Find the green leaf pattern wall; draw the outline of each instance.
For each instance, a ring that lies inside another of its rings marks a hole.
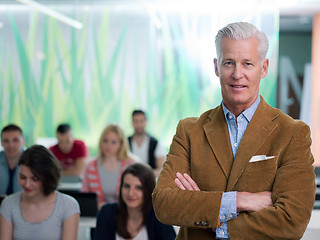
[[[108,6],[93,6],[88,12],[79,7],[65,6],[51,6],[57,10],[82,22],[85,27],[79,31],[43,14],[26,7],[7,7],[0,10],[0,21],[4,23],[0,31],[0,119],[1,127],[11,122],[19,124],[24,130],[28,146],[35,143],[38,137],[54,137],[57,125],[62,122],[69,122],[72,126],[76,137],[84,140],[90,148],[90,155],[95,156],[97,149],[97,143],[102,130],[109,122],[116,122],[123,126],[127,135],[132,134],[131,121],[131,111],[136,108],[141,108],[147,111],[149,120],[148,131],[162,141],[165,146],[169,146],[179,119],[191,116],[198,116],[202,112],[218,105],[221,101],[219,81],[214,74],[213,58],[215,57],[214,38],[216,31],[229,22],[245,20],[245,14],[237,16],[187,15],[163,12],[157,13],[162,24],[162,29],[157,29],[143,9],[118,9]],[[276,106],[278,37],[278,16],[271,11],[263,15],[254,16],[251,22],[268,33],[270,44],[269,56],[271,65],[268,77],[261,82],[261,94],[271,105]]]

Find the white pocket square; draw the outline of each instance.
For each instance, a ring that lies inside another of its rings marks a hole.
[[[258,155],[256,155],[252,157],[249,162],[255,162],[271,159],[275,157],[275,156]]]

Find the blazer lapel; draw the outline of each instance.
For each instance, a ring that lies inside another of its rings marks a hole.
[[[243,172],[249,163],[250,160],[265,142],[266,140],[274,130],[277,126],[273,121],[278,115],[274,112],[272,108],[266,103],[261,96],[261,101],[243,136],[232,166],[227,187],[227,191],[231,191],[237,182]]]
[[[203,125],[204,130],[209,143],[212,150],[227,179],[231,169],[233,158],[230,142],[229,138],[228,129],[224,116],[222,105],[219,105],[214,111],[213,109],[209,116],[210,121]]]

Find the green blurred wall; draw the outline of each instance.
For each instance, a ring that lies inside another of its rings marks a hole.
[[[162,29],[156,28],[150,18],[142,8],[120,9],[110,6],[97,6],[86,12],[81,7],[65,6],[51,6],[64,14],[71,16],[83,22],[85,28],[77,30],[54,19],[25,7],[13,5],[0,9],[0,21],[5,24],[0,30],[0,127],[12,122],[20,125],[24,130],[28,146],[35,143],[38,137],[54,137],[57,125],[62,122],[69,122],[72,126],[76,137],[84,140],[90,148],[90,155],[95,156],[97,149],[97,142],[102,130],[108,123],[116,122],[123,126],[127,135],[132,134],[131,113],[134,108],[142,108],[148,113],[149,119],[148,132],[160,139],[167,148],[174,134],[179,119],[190,116],[198,116],[204,111],[214,107],[221,102],[219,82],[215,75],[212,61],[215,56],[214,39],[217,30],[232,21],[243,21],[249,16],[244,12],[237,15],[181,14],[177,12],[159,12],[158,16],[162,23]],[[267,33],[270,43],[270,70],[268,76],[261,82],[261,94],[271,105],[276,106],[278,46],[278,15],[273,12],[255,14],[251,21]]]

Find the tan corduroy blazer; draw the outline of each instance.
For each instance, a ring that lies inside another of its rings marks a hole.
[[[232,191],[242,191],[251,192],[272,191],[273,206],[258,212],[241,212],[237,217],[228,222],[230,240],[241,239],[245,240],[284,239],[300,239],[305,231],[312,212],[315,196],[315,178],[313,164],[314,160],[310,150],[311,142],[309,127],[304,123],[293,119],[277,109],[270,107],[261,96],[261,101],[255,113],[244,134],[234,160],[232,153],[227,126],[221,105],[204,113],[198,118],[188,118],[180,121],[174,137],[163,169],[158,179],[156,187],[153,193],[153,204],[158,219],[163,223],[181,226],[177,239],[190,240],[198,240],[215,239],[214,229],[220,226],[219,219],[219,211],[223,192]],[[188,191],[178,189],[174,181],[176,172],[189,173],[202,191]],[[261,161],[249,162],[252,157],[257,155],[266,155],[269,159]]]

